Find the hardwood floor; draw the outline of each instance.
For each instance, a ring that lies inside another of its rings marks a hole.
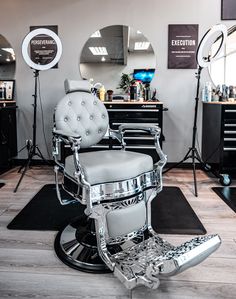
[[[164,185],[179,186],[209,233],[218,233],[222,239],[222,245],[212,256],[199,265],[171,278],[161,280],[160,287],[156,290],[151,290],[144,287],[139,287],[131,291],[127,290],[112,274],[90,274],[76,271],[65,266],[56,256],[53,249],[53,245],[56,232],[48,231],[31,231],[9,230],[5,227],[43,185],[54,182],[53,168],[45,167],[34,167],[26,173],[17,193],[12,192],[19,178],[16,168],[0,176],[0,181],[4,181],[6,185],[0,189],[0,298],[55,298],[59,299],[76,298],[104,298],[108,299],[129,298],[137,299],[150,298],[186,299],[193,298],[236,298],[236,215],[210,188],[214,186],[219,186],[217,179],[208,177],[203,171],[197,170],[199,196],[196,198],[193,194],[192,174],[190,170],[174,169],[164,176]],[[174,235],[160,235],[166,239],[176,245],[193,237],[192,236]],[[235,181],[232,185],[236,186]]]

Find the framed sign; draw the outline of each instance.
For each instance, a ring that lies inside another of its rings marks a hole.
[[[168,69],[194,69],[197,67],[196,56],[196,52],[198,45],[198,24],[189,25],[181,24],[175,25],[169,25],[168,32]]]
[[[0,101],[4,101],[8,100],[10,101],[14,99],[14,87],[15,81],[13,80],[0,80]]]
[[[48,35],[43,34],[39,34],[39,35],[33,37],[30,42],[30,56],[32,61],[36,64],[46,65],[55,59],[57,52],[57,44],[53,37]],[[58,26],[56,25],[53,25],[49,26],[30,26],[30,30],[31,32],[38,29],[46,29],[50,30],[56,34],[57,36],[58,32]],[[52,68],[58,68],[58,63],[51,67]]]
[[[236,20],[236,1],[234,0],[221,0],[221,20]]]
[[[22,54],[25,61],[30,67],[36,70],[46,70],[54,67],[58,62],[61,56],[62,52],[62,45],[60,40],[57,34],[53,31],[49,29],[45,28],[38,28],[30,31],[24,39],[22,45]]]

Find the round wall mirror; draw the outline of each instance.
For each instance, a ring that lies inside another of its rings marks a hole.
[[[98,82],[102,84],[106,90],[113,93],[113,99],[115,94],[127,94],[128,92],[129,85],[136,81],[140,82],[144,87],[149,86],[155,72],[156,62],[155,55],[152,46],[145,36],[140,31],[124,25],[113,25],[101,29],[93,33],[83,47],[80,60],[80,67],[81,77],[90,81],[94,84]]]
[[[234,25],[234,26],[228,29],[228,34],[227,41],[223,50],[219,56],[216,60],[212,62],[208,68],[212,81],[213,82],[215,86],[224,84],[228,86],[236,86],[236,25]],[[212,47],[212,51],[217,48],[219,43],[221,42],[220,39],[216,39],[216,40]]]
[[[16,67],[15,58],[15,54],[13,48],[4,36],[0,34],[0,78],[5,80],[9,80],[14,79],[15,75],[15,65]]]

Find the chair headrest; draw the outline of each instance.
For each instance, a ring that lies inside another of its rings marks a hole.
[[[79,91],[87,92],[91,93],[91,89],[90,84],[87,80],[72,80],[66,79],[64,82],[64,86],[66,94],[69,93]]]

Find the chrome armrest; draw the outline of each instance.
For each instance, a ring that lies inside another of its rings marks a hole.
[[[155,166],[160,168],[161,171],[167,161],[167,157],[163,152],[160,146],[159,140],[160,138],[161,130],[159,126],[152,124],[154,125],[146,124],[123,124],[119,126],[118,131],[122,137],[122,140],[126,130],[141,130],[150,133],[153,137],[154,135],[154,141],[157,153],[160,159],[155,165]]]
[[[126,144],[123,137],[124,133],[122,133],[118,130],[109,129],[109,136],[113,139],[114,139],[118,140],[121,144],[122,145],[122,149],[125,149]]]
[[[152,124],[154,125],[146,124],[121,124],[118,129],[121,134],[124,133],[125,133],[126,130],[140,130],[148,132],[153,135],[156,135],[158,132],[160,136],[161,130],[159,127],[159,126]]]

